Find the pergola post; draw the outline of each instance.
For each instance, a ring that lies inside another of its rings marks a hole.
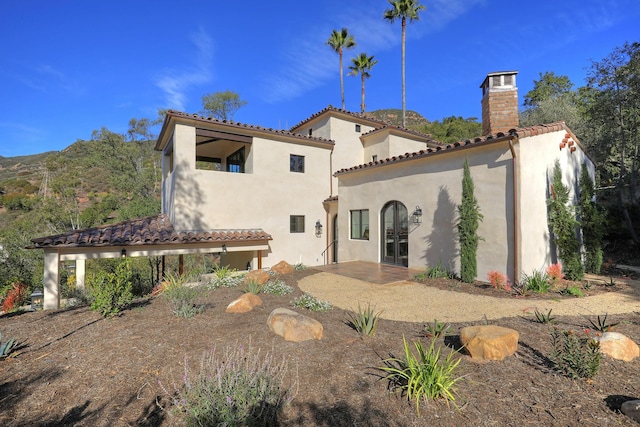
[[[58,309],[60,305],[59,267],[59,254],[57,250],[53,249],[44,249],[44,275],[43,279],[44,291],[44,300],[43,309]]]
[[[84,290],[85,288],[85,260],[83,259],[77,259],[75,262],[76,267],[75,271],[76,277],[76,289],[79,290]]]

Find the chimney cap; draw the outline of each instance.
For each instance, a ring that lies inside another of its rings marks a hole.
[[[487,74],[480,87],[481,88],[485,87],[487,82],[490,77],[504,75],[514,75],[518,74],[518,70],[513,70],[509,71],[499,71],[491,72],[487,73]]]

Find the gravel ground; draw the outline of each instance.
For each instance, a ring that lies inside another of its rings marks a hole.
[[[501,298],[478,295],[470,296],[462,292],[448,291],[412,281],[405,281],[381,285],[324,272],[302,278],[298,284],[301,290],[342,309],[357,311],[358,304],[375,306],[376,311],[382,311],[381,317],[390,320],[414,322],[429,322],[435,319],[448,322],[466,322],[520,316],[538,310],[545,313],[549,310],[553,310],[553,315],[585,316],[628,313],[640,311],[640,301],[637,296],[612,292],[593,296],[571,299],[533,298]]]

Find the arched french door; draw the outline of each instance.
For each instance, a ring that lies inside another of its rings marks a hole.
[[[406,206],[398,201],[391,201],[384,206],[381,212],[381,224],[382,228],[381,233],[382,263],[393,264],[408,267],[408,212]]]

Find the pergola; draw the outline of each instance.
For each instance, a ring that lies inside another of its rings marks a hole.
[[[254,264],[258,269],[262,268],[262,251],[268,251],[272,237],[261,229],[248,229],[193,231],[175,231],[167,215],[162,214],[153,216],[98,227],[76,230],[61,234],[32,239],[33,245],[28,249],[44,249],[44,309],[56,309],[60,307],[60,282],[59,277],[60,263],[64,261],[76,261],[76,286],[80,289],[84,289],[85,275],[85,260],[101,258],[136,257],[232,252],[253,252]]]

